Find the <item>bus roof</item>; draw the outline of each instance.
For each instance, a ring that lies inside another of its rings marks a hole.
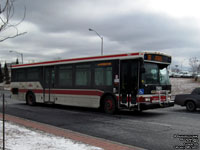
[[[144,54],[153,54],[162,55],[170,57],[172,56],[170,56],[160,52],[136,52],[134,53],[117,54],[111,55],[95,56],[89,57],[75,58],[67,59],[57,60],[41,62],[32,63],[24,64],[13,65],[11,66],[13,69],[16,68],[24,68],[29,67],[46,66],[54,65],[65,64],[75,63],[84,62],[88,62],[95,61],[108,60],[121,59],[119,60],[134,58],[144,58]]]

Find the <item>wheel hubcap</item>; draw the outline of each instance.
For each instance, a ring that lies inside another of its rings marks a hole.
[[[106,109],[108,110],[112,110],[112,106],[113,108],[112,104],[113,106],[112,100],[107,100],[106,103]]]
[[[191,111],[194,107],[192,103],[189,103],[188,106]]]
[[[29,104],[32,104],[32,101],[33,99],[31,95],[30,96],[29,94],[28,99]]]

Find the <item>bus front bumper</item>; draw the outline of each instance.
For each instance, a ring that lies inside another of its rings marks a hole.
[[[140,103],[140,109],[144,110],[151,109],[160,108],[173,107],[174,105],[174,101],[169,101],[171,102],[159,103]]]

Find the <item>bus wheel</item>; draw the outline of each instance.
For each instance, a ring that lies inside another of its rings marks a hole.
[[[36,103],[35,96],[32,92],[28,92],[30,93],[27,93],[26,99],[26,103],[29,105],[34,106]]]
[[[103,108],[105,113],[112,114],[114,114],[116,110],[116,106],[115,101],[111,96],[108,96],[104,98]]]

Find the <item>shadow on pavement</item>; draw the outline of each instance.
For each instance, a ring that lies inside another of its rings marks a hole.
[[[124,116],[128,117],[141,118],[141,117],[146,118],[152,117],[161,116],[166,114],[166,112],[155,111],[158,109],[149,110],[145,110],[141,112],[137,111],[122,110],[118,111],[114,114],[108,114],[104,113],[101,109],[93,108],[78,107],[72,106],[68,106],[56,104],[51,104],[37,103],[36,106],[30,106],[29,106],[24,103],[19,103],[15,105],[23,105],[25,107],[32,107],[34,110],[34,107],[36,108],[41,107],[39,108],[56,109],[66,111],[80,112],[83,113],[90,113],[98,115],[103,115],[108,117],[122,118]]]
[[[195,114],[200,114],[200,109],[199,108],[195,111],[194,112],[190,112],[186,110],[186,107],[180,107],[182,108],[172,110],[170,111],[182,113]]]

